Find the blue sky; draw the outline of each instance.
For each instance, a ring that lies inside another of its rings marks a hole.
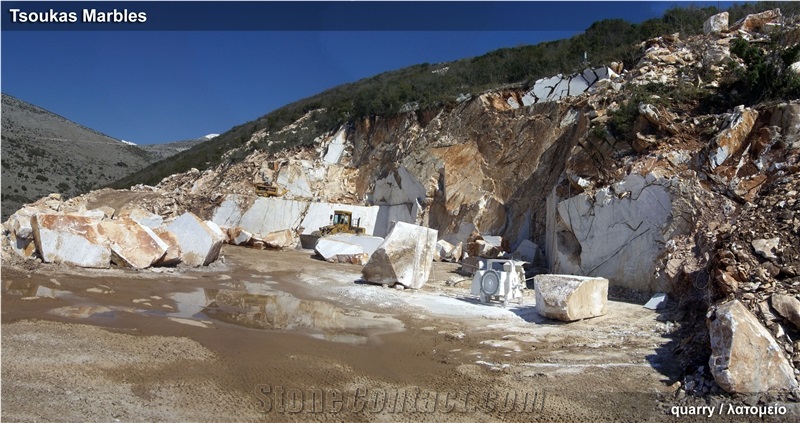
[[[495,49],[571,37],[589,25],[576,29],[557,31],[397,31],[357,32],[339,31],[317,32],[208,32],[44,31],[2,32],[2,91],[116,138],[147,144],[194,138],[210,133],[221,133],[289,103],[341,84],[422,62],[436,63],[484,54]],[[605,16],[585,16],[568,3],[564,3],[564,13],[573,15],[583,23],[610,17],[622,17],[635,22],[658,16],[677,2],[616,5],[604,10]]]

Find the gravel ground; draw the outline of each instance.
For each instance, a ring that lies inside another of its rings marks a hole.
[[[4,421],[288,421],[305,420],[394,421],[655,421],[675,419],[668,414],[680,391],[675,384],[680,373],[672,366],[673,333],[679,325],[635,303],[610,301],[607,316],[567,324],[544,320],[534,310],[531,292],[521,304],[505,309],[498,305],[480,305],[469,294],[468,282],[449,287],[445,282],[453,273],[453,264],[436,264],[431,280],[422,290],[398,290],[359,283],[359,266],[327,263],[311,258],[309,251],[264,251],[225,246],[225,263],[198,270],[178,269],[164,273],[112,270],[94,271],[46,265],[23,268],[4,262],[2,308],[2,417]]]

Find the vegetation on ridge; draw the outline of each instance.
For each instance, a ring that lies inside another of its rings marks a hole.
[[[665,34],[679,32],[684,36],[701,33],[704,20],[720,11],[714,7],[671,8],[661,17],[633,25],[619,18],[595,22],[583,33],[567,39],[526,46],[499,49],[481,56],[435,65],[424,63],[338,86],[311,97],[289,104],[255,120],[235,127],[217,137],[114,183],[112,187],[125,188],[138,183],[154,185],[166,176],[196,168],[203,170],[220,164],[226,152],[238,148],[238,153],[231,156],[234,161],[239,160],[255,149],[275,151],[312,144],[318,136],[354,120],[372,116],[397,114],[413,103],[417,107],[424,110],[451,104],[462,94],[476,95],[487,90],[505,86],[529,87],[536,79],[561,73],[571,73],[587,66],[598,66],[615,61],[622,62],[626,68],[632,68],[644,53],[636,45],[644,40]],[[780,7],[786,15],[800,12],[800,4],[780,2],[735,5],[728,9],[731,23],[749,14]],[[277,134],[279,130],[310,112],[321,109],[310,121],[307,130]],[[269,136],[246,149],[245,145],[256,131],[267,130]],[[764,83],[764,76],[745,76]],[[588,52],[588,62],[583,62],[584,52]]]

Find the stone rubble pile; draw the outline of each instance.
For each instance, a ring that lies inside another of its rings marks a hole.
[[[108,268],[112,263],[119,267],[142,269],[158,266],[172,266],[182,263],[188,266],[208,265],[218,258],[222,242],[228,238],[213,222],[204,221],[188,211],[177,218],[164,220],[159,216],[140,209],[130,209],[112,218],[117,212],[109,207],[87,210],[84,203],[76,202],[63,202],[58,194],[51,195],[23,208],[11,216],[3,225],[3,245],[23,259],[41,260],[46,263],[64,264],[89,268]]]
[[[800,220],[800,173],[795,173],[779,177],[764,187],[759,198],[745,205],[735,224],[722,226],[714,233],[719,242],[717,252],[711,261],[713,298],[729,299],[734,298],[741,302],[761,323],[775,339],[783,353],[796,368],[800,368],[800,322],[797,317],[800,311]]]
[[[115,190],[107,188],[89,192],[80,196],[71,198],[63,202],[63,208],[78,208],[83,207],[104,210],[107,218],[113,218],[127,216],[151,228],[158,226],[165,219],[177,217],[190,209],[195,198],[180,191],[167,192],[151,186],[137,185],[128,190]],[[105,199],[115,196],[124,196],[125,200],[123,205],[90,207],[90,204],[105,204]]]
[[[279,197],[292,200],[317,201],[325,201],[346,204],[363,204],[363,198],[352,194],[357,191],[353,180],[357,173],[356,169],[338,164],[338,159],[332,163],[324,158],[323,150],[282,151],[273,155],[262,151],[254,152],[241,161],[231,166],[222,165],[202,171],[196,169],[164,178],[154,189],[164,192],[185,193],[217,202],[220,197],[234,194],[252,196],[256,196],[255,184],[264,184],[276,186],[282,192]],[[334,144],[341,139],[341,133],[330,136],[328,142]]]

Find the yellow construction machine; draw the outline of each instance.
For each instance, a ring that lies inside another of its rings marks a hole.
[[[306,249],[314,249],[318,240],[323,236],[341,233],[345,233],[358,235],[362,235],[366,233],[365,228],[360,227],[360,218],[356,220],[355,226],[353,224],[352,213],[348,211],[335,210],[333,215],[330,216],[330,224],[322,227],[310,234],[301,234],[300,239],[302,247]]]
[[[331,215],[331,224],[320,228],[320,234],[324,236],[339,233],[347,233],[360,235],[365,233],[365,228],[359,226],[360,224],[360,217],[353,225],[352,212],[339,210],[335,210],[333,215]]]
[[[284,195],[286,192],[286,190],[277,186],[271,184],[259,183],[254,183],[255,191],[258,196],[267,197],[278,197]]]

